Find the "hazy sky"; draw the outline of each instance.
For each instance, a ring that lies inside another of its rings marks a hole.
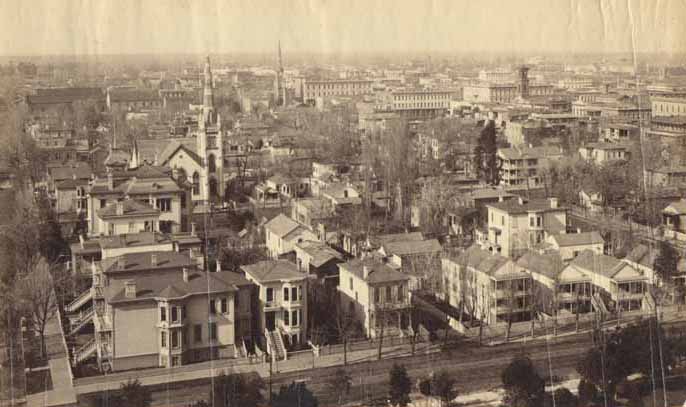
[[[0,55],[159,53],[273,52],[280,38],[285,51],[335,52],[414,51],[545,51],[596,52],[653,51],[686,52],[686,2],[682,0],[471,0],[247,0],[243,1],[199,0],[0,0]]]

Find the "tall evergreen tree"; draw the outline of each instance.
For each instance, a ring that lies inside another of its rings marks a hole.
[[[500,175],[501,163],[497,156],[496,128],[493,120],[489,120],[481,131],[479,137],[477,144],[474,150],[474,161],[475,171],[479,177],[489,184],[496,185],[500,182]]]
[[[676,271],[678,260],[678,253],[675,248],[665,241],[660,241],[660,248],[658,256],[654,260],[653,268],[660,278],[665,282],[670,282],[672,276]]]

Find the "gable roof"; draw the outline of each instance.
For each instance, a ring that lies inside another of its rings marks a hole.
[[[672,202],[668,206],[664,208],[662,212],[667,214],[680,215],[686,214],[686,200],[682,199],[682,200]]]
[[[257,281],[261,283],[285,280],[298,280],[307,278],[307,275],[297,270],[296,265],[286,260],[267,260],[254,263],[255,264],[241,266],[241,269]]]
[[[604,240],[601,236],[598,231],[590,231],[592,232],[570,233],[565,233],[552,235],[550,239],[554,240],[558,247],[563,247],[587,245],[596,244],[604,244]]]
[[[359,278],[371,284],[384,283],[409,280],[409,276],[401,272],[394,269],[387,264],[375,258],[366,258],[364,259],[353,259],[345,263],[339,264],[339,268],[345,269]],[[367,267],[369,272],[366,279],[364,276],[364,268]]]
[[[516,274],[521,274],[521,272],[516,271],[514,265],[516,264],[510,259],[500,255],[491,253],[482,249],[476,245],[472,245],[466,250],[459,254],[455,261],[459,264],[472,268],[495,278],[504,278]]]
[[[549,198],[539,198],[541,199],[522,200],[520,204],[520,199],[511,199],[500,202],[488,204],[485,206],[501,210],[510,214],[520,214],[529,212],[560,211],[566,211],[566,208],[559,206],[555,208],[551,207],[551,202]]]
[[[648,245],[640,244],[636,246],[626,255],[625,260],[631,262],[636,263],[645,267],[652,269],[655,261],[658,255],[658,250],[654,250],[647,246]]]
[[[526,251],[516,262],[517,265],[531,272],[543,275],[551,279],[556,280],[561,271],[564,269],[564,264],[559,254],[555,253],[542,254],[532,251]]]
[[[297,222],[282,213],[281,213],[266,223],[264,227],[274,234],[281,238],[283,238],[287,235],[292,232],[300,226]]]
[[[311,258],[310,264],[315,267],[319,267],[332,260],[342,260],[343,256],[337,251],[326,244],[321,242],[307,240],[296,244],[296,246],[308,254]]]
[[[186,138],[188,139],[171,140],[170,142],[159,155],[158,159],[158,163],[162,165],[166,164],[178,150],[182,149],[194,160],[199,164],[203,161],[200,158],[196,150],[197,148],[196,140],[193,138]]]
[[[570,264],[586,272],[591,273],[599,274],[611,279],[618,281],[623,280],[633,280],[645,278],[641,272],[635,269],[628,263],[607,255],[601,254],[597,254],[590,250],[585,250],[575,258]]]

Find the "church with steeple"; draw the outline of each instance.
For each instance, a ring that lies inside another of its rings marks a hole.
[[[220,116],[215,109],[212,73],[209,55],[205,61],[203,80],[203,101],[202,108],[198,115],[198,127],[195,133],[195,143],[190,143],[185,140],[171,142],[160,155],[160,164],[172,168],[173,177],[181,182],[188,182],[191,186],[191,198],[194,203],[205,203],[221,200],[224,194],[223,142],[221,120]]]

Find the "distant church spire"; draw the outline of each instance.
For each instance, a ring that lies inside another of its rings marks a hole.
[[[203,103],[204,107],[213,108],[214,104],[213,93],[212,85],[213,87],[211,67],[210,64],[210,59],[209,54],[206,59],[204,70],[204,80]]]
[[[281,44],[279,39],[278,44],[278,68],[279,72],[283,73],[284,69],[283,68],[282,57]]]

